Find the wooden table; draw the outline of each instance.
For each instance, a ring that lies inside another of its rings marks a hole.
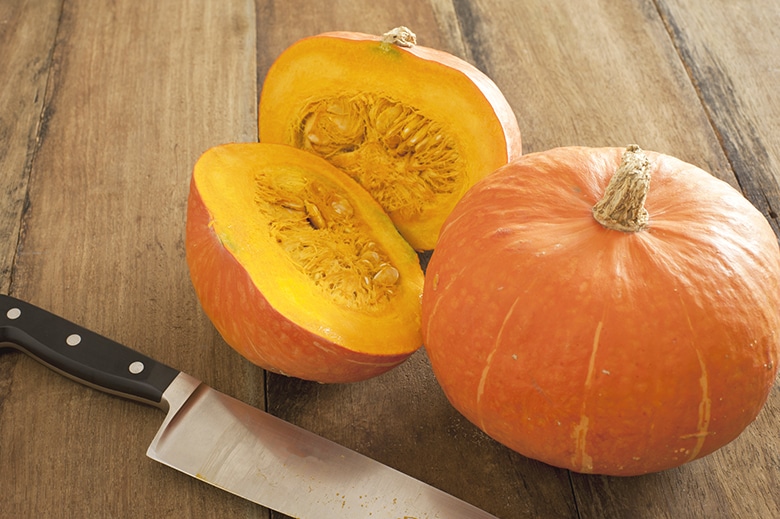
[[[187,372],[221,390],[379,460],[479,506],[501,518],[780,518],[780,389],[774,389],[763,412],[739,439],[707,458],[658,474],[629,478],[582,476],[529,460],[488,439],[450,407],[438,387],[422,350],[398,369],[369,381],[347,385],[323,385],[267,374],[227,348],[200,309],[190,284],[184,257],[184,221],[190,171],[201,152],[218,143],[257,140],[256,106],[264,75],[277,55],[297,39],[329,30],[351,30],[378,34],[398,25],[410,25],[421,44],[446,50],[475,64],[494,79],[513,106],[523,132],[526,153],[563,145],[618,146],[633,143],[692,162],[737,187],[778,227],[780,158],[780,3],[773,0],[516,0],[380,2],[364,0],[331,0],[327,2],[242,0],[0,0],[0,237],[0,291],[37,304]],[[143,453],[164,416],[156,409],[109,396],[70,382],[16,351],[3,348],[0,358],[0,513],[3,518],[282,517],[148,460]]]

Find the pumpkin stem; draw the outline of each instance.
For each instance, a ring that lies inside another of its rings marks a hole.
[[[400,26],[383,34],[382,39],[382,43],[393,44],[403,47],[413,47],[416,43],[416,35],[408,28],[404,26]]]
[[[610,229],[626,232],[636,232],[645,228],[648,224],[648,214],[644,206],[649,188],[650,178],[649,168],[650,162],[644,152],[636,145],[629,145],[624,153],[620,164],[610,181],[601,200],[594,205],[592,211],[594,218],[604,226]]]

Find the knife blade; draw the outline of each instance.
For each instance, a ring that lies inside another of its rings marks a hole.
[[[347,448],[213,389],[193,377],[29,303],[0,293],[0,343],[6,343],[71,379],[105,392],[158,407],[167,413],[147,452],[149,457],[198,479],[271,509],[299,519],[497,519],[490,514],[436,488]]]

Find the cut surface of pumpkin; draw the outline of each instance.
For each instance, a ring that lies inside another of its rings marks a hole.
[[[367,34],[341,32],[324,34],[299,41],[282,53],[268,72],[262,90],[259,113],[260,141],[292,145],[324,158],[359,182],[381,204],[401,233],[416,250],[434,249],[441,225],[456,203],[471,185],[521,153],[520,132],[513,111],[495,84],[475,67],[448,53],[407,43],[404,47]]]
[[[423,276],[416,253],[399,234],[384,211],[359,184],[321,158],[285,145],[249,143],[221,145],[206,152],[194,167],[188,212],[187,257],[192,281],[204,310],[228,343],[246,357],[265,368],[303,378],[329,382],[361,379],[396,364],[421,346],[420,309]],[[328,360],[318,358],[326,351]]]

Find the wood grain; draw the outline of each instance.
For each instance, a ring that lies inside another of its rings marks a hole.
[[[254,5],[247,1],[214,2],[88,1],[52,5],[57,37],[39,52],[45,59],[53,48],[45,98],[40,90],[43,110],[30,176],[23,222],[25,231],[14,265],[11,292],[199,377],[249,402],[263,403],[262,374],[226,349],[198,309],[184,264],[183,227],[190,171],[200,152],[223,141],[252,139],[256,133]],[[2,479],[4,517],[126,517],[205,516],[215,506],[229,516],[265,516],[258,507],[167,469],[143,456],[163,417],[160,411],[100,394],[66,380],[24,357],[2,354],[15,359],[0,421],[0,445],[0,465],[15,477]],[[37,32],[37,11],[27,12],[27,31]]]
[[[4,198],[0,208],[0,236],[7,237],[0,244],[0,290],[7,293],[11,274],[11,269],[19,238],[21,217],[24,205],[29,177],[35,152],[37,131],[41,116],[53,45],[61,8],[61,0],[35,2],[0,2],[0,70],[6,86],[0,90],[0,169],[0,192]]]
[[[21,226],[30,174],[36,148],[37,131],[41,115],[52,50],[61,7],[61,1],[43,1],[39,2],[0,2],[0,68],[5,85],[0,91],[0,192],[4,200],[0,204],[0,235],[3,239],[0,245],[0,290],[7,294],[12,281],[13,267],[22,230]],[[20,355],[7,355],[0,353],[0,446],[0,467],[10,467],[5,462],[9,452],[12,456],[24,445],[15,439],[31,430],[18,420],[12,420],[9,401]],[[31,507],[26,500],[32,496],[22,497],[24,509]]]
[[[265,74],[278,54],[297,39],[325,31],[348,30],[378,34],[401,24],[413,28],[420,44],[446,50],[470,61],[492,77],[511,103],[520,122],[526,153],[564,145],[621,146],[630,142],[692,162],[742,190],[777,228],[780,105],[777,100],[780,7],[768,1],[590,0],[429,0],[397,4],[358,0],[248,0],[156,2],[152,0],[29,0],[0,3],[0,70],[6,87],[0,90],[0,231],[7,239],[0,247],[0,291],[34,302],[204,380],[212,386],[370,456],[476,504],[503,519],[540,518],[780,518],[780,389],[775,387],[763,412],[741,437],[713,455],[674,470],[633,479],[577,475],[524,458],[488,438],[454,411],[437,385],[423,349],[397,369],[369,381],[345,385],[321,385],[265,373],[230,351],[201,312],[187,278],[183,240],[187,190],[192,166],[202,152],[217,143],[257,140],[256,104]],[[104,395],[70,382],[20,354],[0,349],[0,467],[13,476],[0,478],[0,517],[282,517],[150,461],[143,455],[163,416],[158,410]]]
[[[780,193],[780,143],[776,137],[780,131],[780,105],[777,94],[777,86],[780,81],[780,59],[776,48],[780,35],[780,5],[776,2],[733,2],[717,0],[706,5],[674,0],[659,1],[660,11],[703,102],[703,107],[734,170],[745,195],[771,221],[776,233],[780,232],[778,220]]]

